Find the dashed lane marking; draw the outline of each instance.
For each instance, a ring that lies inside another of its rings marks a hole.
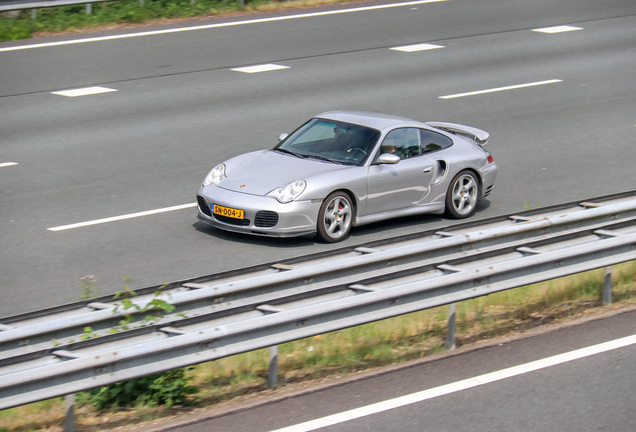
[[[119,90],[104,87],[94,86],[95,87],[90,87],[59,91],[52,92],[52,94],[57,95],[68,97],[75,97],[91,95],[118,91]]]
[[[396,47],[391,48],[391,50],[406,52],[411,53],[409,52],[414,52],[444,48],[444,46],[425,43],[417,44],[404,46]]]
[[[531,31],[538,32],[552,34],[566,32],[581,30],[583,30],[583,28],[579,27],[564,25],[560,26],[556,26],[543,28],[534,29]]]
[[[288,66],[273,64],[264,64],[262,65],[257,65],[245,67],[234,68],[230,70],[240,72],[247,73],[255,73],[279,70],[291,68]]]

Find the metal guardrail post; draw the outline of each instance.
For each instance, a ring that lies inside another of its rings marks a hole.
[[[447,327],[446,348],[448,350],[454,350],[456,347],[456,341],[455,337],[456,331],[456,318],[457,304],[453,303],[449,304],[448,321]]]
[[[276,388],[278,384],[277,382],[278,368],[277,362],[278,358],[278,346],[269,346],[269,361],[268,384],[268,388]]]
[[[75,394],[65,395],[65,419],[64,432],[74,432],[75,416]]]
[[[612,273],[612,267],[610,266],[605,268],[604,281],[603,299],[602,301],[603,305],[608,305],[612,303],[612,279],[611,281]]]

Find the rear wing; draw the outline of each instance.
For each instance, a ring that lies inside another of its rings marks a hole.
[[[483,147],[487,144],[489,137],[489,133],[480,129],[469,126],[459,124],[443,122],[426,122],[427,125],[453,134],[462,136],[471,140]]]

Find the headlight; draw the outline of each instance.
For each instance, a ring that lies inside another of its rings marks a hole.
[[[299,180],[291,183],[283,187],[275,189],[266,195],[272,197],[283,203],[287,203],[292,201],[298,197],[305,189],[307,183],[303,180]]]
[[[219,185],[226,177],[225,170],[226,168],[224,164],[219,164],[214,168],[210,171],[204,180],[202,185],[205,186],[212,185],[210,184]]]

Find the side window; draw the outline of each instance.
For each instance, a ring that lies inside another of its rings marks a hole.
[[[394,153],[402,159],[406,159],[412,157],[422,154],[420,142],[420,135],[417,128],[399,128],[388,133],[381,146],[381,153]]]
[[[422,153],[428,153],[450,147],[453,143],[452,139],[449,138],[441,134],[429,130],[421,129],[420,132],[421,141]]]

